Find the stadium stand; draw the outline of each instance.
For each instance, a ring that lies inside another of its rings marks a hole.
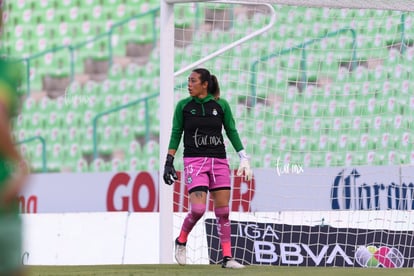
[[[150,96],[159,93],[159,58],[157,44],[158,27],[154,22],[158,16],[159,1],[132,1],[110,0],[67,1],[55,0],[41,1],[8,1],[6,20],[7,28],[4,46],[10,55],[28,59],[30,66],[28,80],[22,87],[23,102],[20,115],[16,119],[16,139],[21,140],[33,136],[42,136],[46,142],[47,172],[67,171],[88,172],[137,169],[158,169],[159,98]],[[299,69],[300,57],[282,57],[272,66],[285,68],[283,81],[266,84],[271,88],[287,91],[280,111],[276,105],[258,104],[255,109],[255,121],[240,121],[239,129],[242,137],[248,137],[244,130],[257,128],[278,138],[277,141],[262,140],[252,144],[255,148],[254,167],[269,167],[269,156],[265,153],[279,151],[285,158],[312,166],[325,166],[355,164],[374,164],[379,165],[393,163],[412,163],[412,134],[406,131],[412,124],[414,105],[412,73],[413,45],[409,45],[403,56],[398,48],[389,47],[386,53],[377,53],[379,57],[388,56],[386,60],[377,64],[366,64],[376,59],[368,53],[359,53],[368,62],[359,64],[350,74],[349,66],[337,61],[349,55],[349,36],[331,41],[339,47],[331,60],[317,51],[319,46],[321,53],[332,46],[322,44],[315,47],[307,65],[308,75],[315,75],[322,66],[334,81],[323,85],[309,85],[304,88],[288,84],[289,72]],[[274,49],[282,49],[303,42],[303,38],[350,26],[352,17],[343,17],[340,10],[332,10],[328,17],[324,9],[309,8],[285,9],[279,6],[277,27],[252,47],[240,47],[234,50],[239,59],[215,61],[215,68],[247,68],[252,63],[251,54],[242,54],[246,51],[262,51],[271,45]],[[363,29],[356,42],[363,48],[387,45],[399,30],[392,32],[386,26],[394,27],[399,24],[387,24],[387,17],[374,17],[371,21],[367,15],[377,11],[354,12],[353,17],[367,19],[357,21],[368,25],[354,27]],[[243,18],[248,14],[239,13],[234,21],[234,26],[227,26],[202,39],[205,48],[216,46],[217,41],[225,45],[231,28],[248,29],[256,27],[244,24]],[[43,172],[41,150],[39,143],[24,143],[21,147],[32,164],[34,172]],[[220,77],[230,80],[222,82],[228,101],[236,106],[235,116],[241,118],[246,111],[236,105],[240,100],[229,91],[240,89],[233,80],[239,77],[228,74]],[[95,116],[116,106],[127,104],[141,99],[134,107],[102,116],[97,124],[98,158],[94,159],[93,123]],[[189,43],[176,46],[177,61],[181,61],[192,49]],[[181,27],[190,24],[194,15],[191,9],[178,10],[186,20],[176,22]],[[262,13],[253,14],[259,27],[268,19]],[[107,36],[101,35],[115,25],[109,45]],[[385,92],[374,98],[372,93],[363,93],[374,89]],[[303,149],[311,149],[314,154],[303,156]],[[201,49],[194,49],[192,56],[201,55]],[[71,53],[76,57],[72,69],[70,60]],[[284,34],[289,34],[290,39],[277,39]],[[373,25],[371,33],[367,33],[369,23]],[[407,30],[409,36],[414,34],[412,28]],[[376,150],[381,143],[383,151]],[[184,34],[187,42],[190,34]],[[382,116],[386,109],[388,116]],[[177,70],[182,64],[176,64]]]

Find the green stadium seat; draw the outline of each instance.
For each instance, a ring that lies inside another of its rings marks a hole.
[[[398,160],[399,162],[399,156],[397,156],[396,152],[392,150],[387,151],[387,150],[383,151],[380,151],[381,158],[381,162],[382,161],[380,165],[399,165]]]
[[[372,165],[378,164],[378,163],[382,162],[381,159],[381,155],[378,155],[377,152],[378,151],[370,150],[368,151],[367,151],[364,157],[363,164]]]
[[[66,110],[66,111],[64,115],[64,121],[67,127],[68,126],[79,126],[80,124],[82,114],[81,113],[76,111],[77,110]],[[78,111],[80,111],[79,109]]]
[[[103,99],[100,103],[99,110],[103,110],[102,111],[111,109],[112,107],[116,106],[114,96],[111,94],[106,94],[103,98]]]
[[[116,140],[117,136],[116,129],[110,125],[105,124],[103,128],[103,131],[101,127],[100,130],[98,134],[98,150],[99,154],[110,155],[112,152],[116,144]]]
[[[80,142],[81,141],[83,142],[81,143],[80,143],[81,151],[83,155],[91,155],[93,152],[93,128],[92,126],[88,126],[80,130],[79,135]]]
[[[388,73],[390,80],[391,80],[395,82],[409,79],[411,69],[412,65],[411,63],[408,65],[404,64],[403,60],[402,62],[399,63],[393,66],[389,66],[389,75]]]
[[[281,118],[275,118],[275,121],[273,122],[271,122],[271,131],[268,133],[270,133],[274,136],[280,136],[284,134],[286,129],[284,126],[284,120]]]
[[[23,102],[22,107],[22,113],[31,112],[31,111],[36,109],[37,107],[37,102],[33,97],[29,95]]]
[[[353,141],[349,135],[345,134],[342,134],[338,135],[337,149],[342,152],[350,151],[355,149],[355,141]]]
[[[362,113],[362,107],[357,99],[353,98],[350,98],[346,106],[344,108],[344,115],[349,117],[352,116],[357,115],[361,115]]]
[[[329,136],[325,134],[314,135],[315,140],[314,144],[317,145],[316,151],[318,151],[323,152],[328,150],[329,148]]]
[[[122,127],[118,127],[117,134],[118,134],[116,144],[121,146],[121,144],[123,148],[128,149],[127,145],[129,145],[129,143],[135,139],[134,134],[132,131],[129,123],[125,124],[125,122]]]
[[[45,113],[43,113],[38,111],[34,111],[32,112],[27,114],[30,119],[26,122],[28,122],[27,126],[28,130],[38,128],[40,127],[41,129],[44,125],[44,119]]]
[[[95,158],[97,159],[93,160],[89,167],[89,172],[104,172],[108,171],[108,165],[104,160],[100,158]]]
[[[64,154],[63,153],[63,147],[61,143],[60,142],[50,143],[49,141],[49,146],[47,149],[47,166],[48,172],[59,172],[61,169],[62,162]]]
[[[328,151],[329,152],[325,152],[324,157],[325,158],[321,161],[324,162],[320,165],[323,166],[330,167],[336,164],[333,163],[336,162],[332,159],[334,159],[334,156],[332,152]]]
[[[372,115],[380,113],[380,105],[377,100],[373,95],[371,98],[369,98],[366,104],[362,109],[363,112],[362,112],[364,116]]]
[[[333,99],[326,102],[325,103],[324,112],[324,116],[329,118],[330,117],[340,116],[343,115],[343,108],[342,106],[337,100]]]
[[[89,166],[87,162],[84,158],[80,157],[71,167],[72,171],[78,173],[84,173],[89,172]]]
[[[122,65],[118,63],[115,63],[109,68],[108,73],[108,79],[105,79],[102,83],[103,86],[105,82],[106,84],[104,85],[108,85],[115,82],[111,81],[113,80],[117,80],[123,77],[124,73],[124,70]]]
[[[80,130],[77,126],[73,126],[69,128],[65,136],[63,137],[64,139],[65,144],[69,145],[83,142],[80,139]]]
[[[30,137],[29,131],[26,129],[20,129],[14,132],[16,140],[19,141],[25,140],[25,139]]]
[[[59,128],[63,126],[63,124],[64,118],[62,113],[58,111],[54,110],[52,110],[45,115],[45,125],[49,128],[55,127]]]
[[[146,133],[146,120],[147,120],[146,116],[146,112],[143,102],[142,104],[138,104],[134,110],[131,115],[131,121],[136,122],[131,126],[133,127],[133,131],[135,136],[140,137],[144,136]]]
[[[382,115],[376,115],[372,120],[369,127],[369,133],[371,133],[373,135],[379,135],[383,133],[387,130],[387,127],[385,123]]]
[[[16,116],[16,117],[12,119],[12,123],[14,127],[15,131],[14,129],[13,132],[16,132],[16,128],[18,130],[25,129],[27,128],[29,124],[28,122],[28,118],[21,113]]]
[[[290,140],[288,136],[283,135],[283,136],[278,137],[279,139],[278,147],[279,151],[287,151],[291,149],[291,145]]]
[[[367,81],[369,76],[369,70],[364,66],[357,66],[355,70],[356,71],[353,71],[351,76],[352,76],[350,80],[351,82],[355,82],[355,83]]]
[[[91,126],[93,124],[93,120],[96,114],[93,110],[85,110],[85,111],[82,117],[81,118],[81,122],[83,122],[79,125]],[[98,123],[99,125],[99,122]]]
[[[141,66],[135,63],[131,63],[126,66],[124,74],[121,75],[127,78],[127,79],[131,79],[133,80],[139,78],[146,77],[147,75],[146,69],[145,66]]]
[[[78,141],[67,141],[66,145],[67,145],[65,149],[64,150],[62,161],[62,165],[70,167],[72,170],[77,166],[77,162],[82,158],[80,147],[78,143]]]
[[[126,167],[124,160],[122,160],[118,158],[112,158],[108,166],[109,171],[114,172],[124,171]]]
[[[142,155],[142,149],[141,145],[138,141],[134,140],[130,140],[125,148],[126,152],[126,156],[129,158],[137,157]]]
[[[159,170],[159,157],[157,156],[151,156],[148,158],[146,158],[146,162],[141,162],[141,169],[144,170],[151,171],[155,171]]]
[[[24,159],[29,160],[31,159],[29,145],[25,143],[18,145],[18,149],[21,155]]]
[[[384,132],[379,136],[380,138],[378,142],[377,147],[377,148],[386,149],[390,149],[394,148],[394,142],[392,139],[392,135],[388,132]]]
[[[396,116],[391,115],[390,122],[390,129],[394,131],[396,133],[400,133],[405,130],[408,130],[412,124],[413,121],[412,118],[407,117],[400,114],[394,115]]]
[[[29,137],[39,136],[43,137],[47,137],[47,133],[45,129],[46,128],[41,127],[37,127],[37,128],[30,129],[29,128],[27,133]]]
[[[326,156],[326,162],[329,162],[330,166],[333,167],[343,167],[345,164],[345,160],[344,162],[345,157],[345,153],[343,152],[335,151],[333,152],[329,152],[330,155]]]
[[[127,164],[125,166],[125,170],[129,172],[133,172],[140,171],[142,168],[141,163],[139,158],[134,156],[127,160]]]
[[[396,134],[394,138],[395,140],[395,148],[400,151],[408,152],[412,151],[413,147],[413,143],[412,134],[407,130]]]
[[[56,127],[54,128],[50,128],[48,132],[46,134],[46,138],[48,143],[58,143],[60,144],[63,140],[63,129],[61,129]]]
[[[265,153],[262,157],[260,161],[260,168],[269,168],[274,169],[275,167],[275,162],[276,162],[273,155],[269,153]]]
[[[159,146],[158,141],[154,140],[148,140],[143,146],[142,152],[145,157],[155,156],[158,157],[159,153]]]
[[[365,133],[362,133],[360,136],[358,143],[356,146],[356,150],[360,151],[364,151],[373,150],[376,148],[376,142],[374,138],[374,137],[369,134]]]

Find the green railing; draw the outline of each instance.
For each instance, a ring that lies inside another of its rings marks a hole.
[[[352,34],[352,49],[351,68],[354,70],[357,64],[356,49],[356,31],[351,28],[343,28],[336,31],[327,33],[326,35],[313,39],[307,41],[295,46],[288,48],[282,49],[281,51],[268,55],[261,57],[255,61],[251,65],[251,74],[250,85],[252,100],[253,100],[252,105],[254,106],[256,103],[256,93],[257,71],[258,63],[266,61],[270,59],[278,57],[282,55],[290,53],[295,50],[302,51],[302,54],[300,64],[300,69],[301,73],[300,82],[305,86],[307,82],[307,55],[306,48],[307,46],[321,41],[321,40],[339,35],[349,32]]]
[[[129,108],[138,104],[144,102],[145,106],[145,141],[148,142],[149,140],[150,131],[149,108],[148,101],[153,98],[159,96],[159,92],[153,94],[146,97],[135,100],[123,105],[112,108],[97,114],[94,118],[93,121],[93,157],[95,160],[98,156],[98,143],[97,132],[98,120],[102,117],[108,114],[116,112],[126,108]]]
[[[42,172],[45,173],[47,172],[47,166],[46,147],[46,143],[45,139],[41,136],[35,136],[19,141],[16,142],[16,145],[21,145],[19,144],[27,143],[38,140],[41,142],[42,146]]]
[[[159,6],[146,12],[128,18],[115,23],[111,27],[107,32],[98,35],[92,38],[76,44],[73,44],[57,46],[29,56],[18,60],[26,63],[26,82],[27,80],[26,89],[27,89],[26,94],[30,94],[31,85],[30,84],[30,74],[31,64],[32,60],[42,57],[49,53],[53,53],[65,50],[68,50],[70,55],[70,72],[69,74],[71,82],[74,80],[75,72],[75,51],[80,49],[91,43],[93,43],[104,38],[108,40],[108,56],[109,66],[112,66],[113,56],[112,37],[115,29],[116,29],[126,24],[132,20],[141,18],[147,16],[152,16],[153,27],[152,30],[152,43],[155,47],[157,39],[156,22],[157,15],[159,11]]]
[[[407,45],[406,44],[405,33],[406,35],[405,31],[406,13],[402,13],[400,18],[401,34],[401,53],[404,54],[406,50]]]

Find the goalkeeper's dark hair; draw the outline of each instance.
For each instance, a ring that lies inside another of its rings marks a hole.
[[[217,99],[220,97],[220,89],[218,81],[216,76],[210,73],[209,70],[208,70],[204,68],[198,68],[193,70],[193,72],[195,72],[199,74],[200,76],[200,80],[202,83],[207,82],[208,82],[208,87],[207,89],[208,93],[212,95]]]

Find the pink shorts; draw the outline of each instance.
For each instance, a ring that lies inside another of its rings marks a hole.
[[[196,187],[206,187],[209,191],[224,188],[231,188],[230,175],[230,170],[228,160],[224,158],[198,157],[184,157],[184,180],[187,187],[188,191],[190,191]]]

